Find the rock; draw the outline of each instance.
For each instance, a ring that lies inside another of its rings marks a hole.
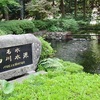
[[[41,50],[41,42],[32,34],[25,34],[21,35],[10,35],[0,36],[0,79],[7,79],[21,75],[26,74],[24,73],[29,73],[29,71],[35,71],[36,67],[37,69],[37,64],[40,56]]]

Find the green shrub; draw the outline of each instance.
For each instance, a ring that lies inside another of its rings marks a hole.
[[[12,21],[8,21],[0,22],[0,30],[4,31],[8,34],[20,34],[25,33],[32,32],[36,31],[35,25],[31,22],[33,21],[25,20],[10,20]]]
[[[52,71],[56,70],[59,69],[57,70],[62,70],[62,69],[64,66],[63,65],[58,58],[46,58],[48,59],[44,59],[39,62],[38,66],[38,70]]]
[[[95,30],[100,30],[100,23],[98,24],[92,25],[88,24],[86,28],[86,29]]]
[[[75,73],[82,72],[83,71],[83,67],[82,66],[75,63],[74,63],[67,61],[60,60],[60,61],[63,65],[63,67],[64,65],[63,70],[71,73]]]
[[[52,19],[54,20],[49,20],[47,24],[48,24],[47,30],[50,31],[59,31],[57,32],[62,31],[70,31],[74,32],[78,30],[79,28],[77,27],[79,27],[77,23],[74,19]]]
[[[74,19],[69,19],[67,20],[63,19],[59,21],[61,21],[61,24],[65,31],[67,30],[70,31],[74,32],[78,30],[79,28],[77,27],[79,27],[77,23]]]
[[[59,19],[49,19],[51,20],[47,20],[47,26],[48,24],[47,30],[51,32],[57,32],[61,31],[61,32],[65,30],[62,29],[62,25],[61,27]]]
[[[94,31],[100,30],[100,23],[93,25],[89,24],[91,23],[86,21],[80,20],[76,22],[79,24],[79,29],[83,30],[81,29],[89,31],[91,30]]]
[[[39,62],[38,66],[38,70],[52,71],[62,71],[66,72],[75,73],[82,72],[83,71],[83,67],[82,66],[68,61],[64,61],[60,59],[56,58],[46,58],[48,59],[44,59]]]
[[[76,22],[73,18],[71,19],[53,19],[41,20],[37,20],[31,21],[36,25],[34,26],[40,30],[46,30],[52,32],[57,32],[70,31],[74,32],[78,30],[79,28],[77,21]]]
[[[53,32],[62,32],[64,30],[62,28],[52,25],[48,30],[48,31]]]
[[[45,21],[39,20],[33,20],[32,22],[34,23],[35,27],[39,29],[40,30],[46,30],[47,24]]]
[[[42,50],[41,54],[40,59],[43,59],[54,55],[54,51],[55,52],[51,46],[50,43],[49,43],[46,41],[41,37],[39,37],[40,40],[42,44]]]

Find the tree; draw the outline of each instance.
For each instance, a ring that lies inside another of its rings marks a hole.
[[[19,0],[20,6],[21,4],[20,16],[21,19],[24,19],[25,5],[25,4],[24,0]]]
[[[0,0],[0,7],[2,7],[4,15],[6,20],[9,20],[9,14],[10,8],[9,10],[9,5],[19,6],[19,3],[17,1],[13,0]]]
[[[59,10],[56,6],[52,6],[52,2],[51,2],[47,0],[33,0],[27,4],[26,9],[29,13],[29,16],[34,17],[36,19],[43,19],[49,16],[49,15],[53,16],[53,14],[54,14]]]
[[[60,10],[63,18],[64,16],[65,18],[65,9],[64,0],[60,0]]]
[[[77,15],[77,0],[75,0],[75,18]]]

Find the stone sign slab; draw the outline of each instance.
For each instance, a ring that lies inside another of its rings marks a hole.
[[[32,34],[24,34],[22,35],[12,35],[0,36],[0,79],[7,79],[21,75],[22,75],[29,72],[30,71],[34,71],[36,69],[38,61],[40,56],[41,50],[41,44],[39,40]]]
[[[32,48],[31,44],[25,44],[27,45],[23,45],[10,47],[0,49],[0,72],[2,72],[12,69],[21,67],[27,65],[32,64]]]

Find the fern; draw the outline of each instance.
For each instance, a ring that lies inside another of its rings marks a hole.
[[[58,58],[46,58],[48,59],[41,60],[38,66],[39,66],[38,70],[43,70],[48,71],[53,70],[51,71],[57,70],[61,70],[62,68],[63,67],[64,67]]]

